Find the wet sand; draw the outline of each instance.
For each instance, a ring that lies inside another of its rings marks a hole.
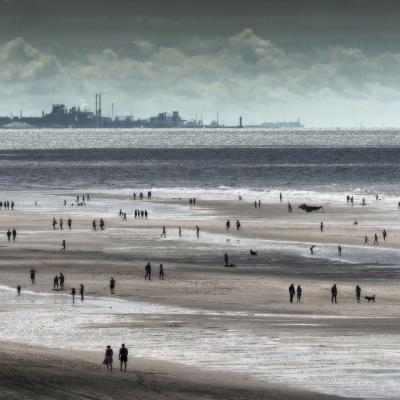
[[[336,397],[297,391],[275,385],[263,385],[252,382],[238,375],[209,373],[195,369],[189,369],[169,363],[151,362],[144,359],[130,359],[127,373],[121,372],[116,364],[113,372],[109,372],[99,365],[98,357],[89,352],[67,352],[18,346],[18,355],[11,344],[2,343],[1,357],[5,360],[0,376],[1,398],[8,399],[36,399],[40,400],[55,399],[126,399],[139,398],[145,400],[190,399],[200,400],[209,399],[249,399],[292,400],[296,399],[313,400],[332,400]]]
[[[290,334],[315,335],[316,347],[340,335],[353,338],[360,334],[377,339],[386,335],[396,335],[400,327],[397,317],[400,310],[397,297],[399,273],[396,267],[363,262],[350,264],[318,258],[318,250],[314,258],[298,256],[277,250],[269,250],[260,244],[265,240],[281,240],[302,243],[341,244],[345,253],[348,246],[358,246],[364,235],[388,230],[389,238],[380,248],[399,248],[399,214],[396,209],[386,210],[370,207],[327,206],[325,213],[306,214],[298,211],[288,215],[286,204],[264,205],[258,210],[250,203],[235,201],[200,201],[190,216],[171,221],[161,218],[137,221],[128,216],[128,222],[113,216],[106,216],[106,231],[91,231],[91,220],[103,216],[91,210],[90,203],[83,211],[67,207],[63,213],[9,211],[0,213],[0,232],[16,226],[18,234],[16,243],[8,243],[5,234],[0,243],[0,283],[10,287],[22,286],[22,291],[29,290],[52,293],[53,277],[62,271],[66,277],[66,293],[83,282],[89,297],[110,297],[108,286],[111,275],[117,282],[115,298],[221,312],[246,312],[247,318],[229,315],[215,319],[193,315],[178,317],[176,326],[220,331],[233,330],[250,332],[256,336],[285,337]],[[11,398],[18,394],[39,398],[131,398],[113,377],[106,376],[98,362],[102,352],[72,359],[63,351],[26,348],[19,360],[23,368],[16,366],[17,360],[7,348],[2,355],[8,360],[1,383]],[[210,383],[210,371],[202,371],[205,377],[199,380],[196,368],[165,368],[156,362],[139,360],[123,380],[130,392],[145,399],[194,398],[272,398],[319,398],[312,394],[296,394],[296,382],[290,390],[272,386],[273,382],[257,383],[251,373],[239,379],[227,375]],[[303,298],[301,304],[288,303],[287,287],[292,283],[303,286]],[[377,303],[355,303],[355,284],[362,285],[364,295],[376,295]],[[167,323],[147,316],[140,322],[124,322],[137,326],[162,328]],[[256,241],[254,248],[259,254],[255,257],[250,256],[246,245],[234,246],[225,240]],[[53,216],[64,218],[64,231],[53,231],[51,224]],[[144,267],[148,260],[153,264],[153,281],[144,281]],[[22,376],[37,376],[30,385],[12,389]],[[330,288],[335,282],[339,289],[338,304],[331,305]],[[158,203],[188,208],[186,200],[163,200]],[[227,250],[236,267],[227,269],[223,265],[223,255]],[[30,285],[29,270],[32,266],[38,271],[36,285]],[[166,280],[160,281],[157,275],[159,263],[165,266]],[[131,203],[127,209],[146,208],[146,202]],[[224,240],[216,241],[203,239],[203,235],[216,235]],[[65,222],[70,215],[73,220],[73,229],[69,232]],[[194,230],[196,224],[201,227],[200,240],[196,240]],[[167,226],[167,239],[160,238],[161,226]],[[99,194],[98,201],[111,202],[111,197]],[[232,224],[229,234],[225,229],[225,222],[228,217]],[[178,239],[177,226],[182,226],[184,238]],[[241,229],[238,233],[234,226],[237,217],[241,222]],[[63,238],[67,243],[67,252],[60,250]],[[326,228],[323,234],[318,229],[322,219]],[[271,318],[260,318],[257,314],[271,314]],[[151,380],[145,373],[147,367],[151,372]],[[67,392],[72,384],[75,392]],[[352,225],[355,219],[360,223],[356,226]]]

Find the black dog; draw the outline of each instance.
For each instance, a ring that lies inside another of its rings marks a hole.
[[[373,302],[375,303],[376,302],[375,299],[375,295],[371,296],[365,296],[365,299],[368,300],[368,303]]]
[[[257,256],[257,252],[256,251],[250,250],[250,254],[253,256]]]

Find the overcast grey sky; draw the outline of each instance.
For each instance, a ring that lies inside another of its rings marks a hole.
[[[299,117],[309,126],[359,126],[362,120],[365,126],[400,126],[400,2],[393,0],[263,0],[210,1],[168,0],[0,0],[0,114],[18,113],[22,109],[25,115],[40,113],[42,109],[48,110],[53,102],[93,107],[94,92],[103,92],[104,112],[110,111],[113,101],[118,114],[133,114],[140,118],[162,111],[180,110],[186,119],[204,114],[206,120],[213,119],[218,110],[225,123],[235,123],[242,114],[246,123],[294,119]]]

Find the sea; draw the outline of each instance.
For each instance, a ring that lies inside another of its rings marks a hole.
[[[3,191],[124,190],[152,190],[166,197],[181,197],[195,195],[216,198],[239,196],[267,201],[275,201],[280,191],[297,198],[342,201],[344,195],[366,196],[379,194],[393,202],[400,196],[400,131],[387,129],[367,130],[274,130],[252,129],[207,129],[155,130],[145,129],[125,130],[94,129],[4,130],[0,131],[0,186]]]

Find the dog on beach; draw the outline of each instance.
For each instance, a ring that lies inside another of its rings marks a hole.
[[[375,295],[371,296],[365,296],[365,299],[369,302],[367,303],[373,302],[375,303],[376,302],[375,299]]]
[[[250,255],[255,256],[257,256],[258,253],[256,251],[250,250]]]

